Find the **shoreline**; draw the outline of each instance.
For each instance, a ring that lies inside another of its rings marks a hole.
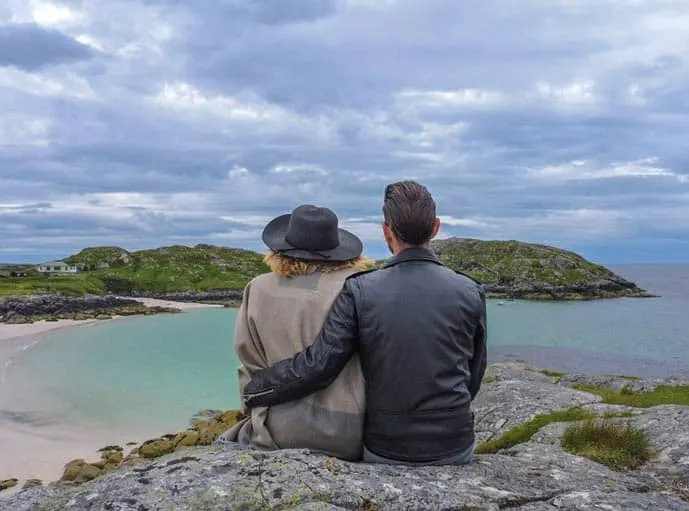
[[[0,408],[0,443],[3,447],[0,459],[0,480],[15,477],[20,479],[16,487],[0,492],[0,500],[14,493],[29,479],[41,479],[45,483],[57,480],[61,477],[66,463],[71,460],[79,458],[92,459],[99,454],[97,450],[109,444],[120,444],[128,451],[124,444],[131,442],[141,442],[160,433],[155,431],[125,432],[116,430],[110,431],[85,427],[76,428],[53,424],[38,425],[26,423],[11,417],[11,412]],[[46,339],[50,333],[71,328],[86,328],[134,316],[114,316],[110,319],[100,320],[96,319],[47,321],[43,320],[28,324],[12,324],[0,323],[0,388],[3,384],[5,373],[17,354]],[[142,305],[150,307],[172,307],[184,312],[204,308],[223,307],[222,305],[164,300],[149,298],[136,298]]]
[[[41,335],[51,331],[66,328],[86,326],[103,323],[124,317],[125,316],[113,316],[112,319],[103,320],[95,319],[76,320],[70,319],[61,319],[54,321],[39,320],[32,323],[20,324],[16,324],[0,323],[0,343],[24,337]],[[194,302],[180,302],[169,300],[164,300],[149,298],[135,298],[136,301],[147,307],[167,307],[176,308],[183,312],[203,308],[223,307],[223,305],[217,304],[210,304]],[[122,298],[130,299],[132,298],[116,296]]]
[[[46,334],[67,328],[83,328],[118,320],[128,317],[137,317],[137,315],[131,316],[115,316],[109,319],[86,319],[82,320],[64,319],[53,321],[41,320],[25,324],[16,324],[0,323],[0,384],[2,383],[4,373],[15,354],[41,341]],[[210,304],[194,302],[180,302],[150,298],[136,298],[137,302],[146,307],[169,307],[178,309],[182,312],[204,308],[218,308],[224,306],[219,304]]]

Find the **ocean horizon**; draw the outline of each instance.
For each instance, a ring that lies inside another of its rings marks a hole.
[[[5,370],[0,388],[0,416],[31,424],[36,422],[115,430],[128,434],[141,431],[167,432],[184,428],[192,416],[203,408],[228,409],[240,407],[237,380],[238,361],[233,350],[233,334],[236,309],[208,308],[179,314],[128,318],[87,327],[58,330],[42,335],[39,340],[15,355]],[[545,302],[488,300],[489,363],[519,361],[544,369],[591,374],[619,374],[656,377],[689,374],[689,265],[615,265],[612,269],[660,298],[630,298],[577,302]]]

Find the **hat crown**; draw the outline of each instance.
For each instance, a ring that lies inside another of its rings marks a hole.
[[[340,244],[338,219],[334,212],[327,208],[310,205],[303,205],[294,209],[291,214],[285,239],[293,247],[304,250],[319,251],[332,250]]]

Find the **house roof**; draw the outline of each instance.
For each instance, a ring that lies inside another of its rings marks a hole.
[[[38,266],[72,266],[62,261],[50,261],[39,264]]]

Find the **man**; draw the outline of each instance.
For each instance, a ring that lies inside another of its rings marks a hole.
[[[430,248],[430,242],[437,234],[440,223],[436,216],[435,203],[426,187],[411,180],[390,184],[385,190],[383,233],[394,257],[380,269],[354,274],[348,278],[336,299],[315,342],[303,351],[255,374],[244,390],[245,406],[269,406],[296,399],[328,386],[355,353],[360,355],[366,390],[366,419],[364,427],[364,461],[394,464],[463,464],[471,460],[475,446],[473,416],[470,405],[479,390],[486,365],[486,304],[483,289],[478,283],[443,266]]]

